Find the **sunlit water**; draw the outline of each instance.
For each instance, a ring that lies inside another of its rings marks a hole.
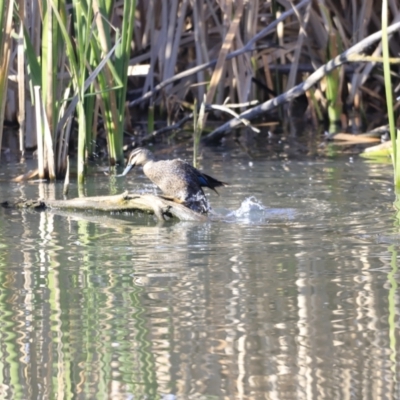
[[[40,212],[0,208],[0,399],[7,399],[334,399],[400,399],[399,275],[397,266],[400,237],[393,200],[391,167],[346,159],[334,161],[266,161],[208,151],[203,165],[205,172],[231,184],[209,197],[214,214],[207,223],[169,221],[163,225],[148,215],[99,215],[94,213]],[[9,178],[24,170],[25,166],[0,164],[0,201],[24,198],[61,198],[62,185],[20,184],[7,182]],[[154,188],[136,168],[125,178],[110,177],[100,172],[87,181],[87,195],[116,194],[128,188],[135,191],[154,192]],[[77,196],[76,188],[71,186],[71,196]]]

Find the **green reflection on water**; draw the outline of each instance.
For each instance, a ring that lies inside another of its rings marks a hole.
[[[390,359],[392,362],[391,370],[393,371],[393,379],[395,383],[397,374],[396,371],[396,358],[397,354],[396,345],[396,294],[398,286],[396,279],[396,275],[398,271],[397,260],[397,252],[395,249],[394,244],[388,248],[392,255],[391,260],[391,265],[392,269],[388,276],[388,280],[390,284],[390,289],[388,295],[388,299],[389,317],[388,315],[389,330],[390,346],[391,352]]]
[[[248,398],[287,394],[286,398],[299,398],[308,390],[316,396],[321,393],[342,398],[388,388],[385,382],[390,381],[392,393],[396,393],[396,367],[398,332],[398,299],[397,236],[393,237],[393,212],[388,206],[392,201],[391,182],[380,172],[382,167],[348,165],[344,167],[332,163],[288,164],[285,171],[279,164],[260,163],[257,176],[244,165],[241,183],[231,188],[233,202],[228,198],[212,198],[224,208],[236,207],[250,193],[255,193],[259,201],[272,207],[293,208],[297,211],[291,219],[267,215],[266,220],[252,219],[230,223],[211,223],[206,226],[180,224],[158,226],[150,219],[135,216],[125,221],[110,216],[107,220],[89,215],[14,212],[4,216],[0,213],[0,377],[4,398],[159,398],[168,393],[182,398]],[[397,240],[390,249],[391,269],[386,240]],[[233,171],[230,180],[237,182],[241,171]],[[369,168],[369,179],[365,179],[365,168]],[[112,185],[102,191],[114,190]]]
[[[8,386],[10,387],[13,399],[23,399],[21,380],[27,378],[20,375],[20,361],[18,355],[18,343],[17,334],[18,330],[13,308],[14,304],[12,297],[12,292],[9,288],[15,280],[12,272],[5,272],[4,265],[5,264],[1,263],[0,282],[0,322],[2,327],[0,335],[0,340],[5,346],[0,346],[0,360],[6,362],[1,362],[1,381],[3,384],[3,389]],[[8,381],[5,376],[9,374],[9,385],[4,385],[4,382]],[[5,352],[1,351],[5,348]]]

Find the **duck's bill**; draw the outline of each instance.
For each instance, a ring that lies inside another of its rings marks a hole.
[[[123,174],[116,175],[119,177],[121,177],[127,175],[131,169],[132,169],[134,165],[130,164],[128,165],[127,165],[125,169],[122,173]]]

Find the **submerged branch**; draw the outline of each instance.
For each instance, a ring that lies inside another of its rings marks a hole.
[[[223,136],[225,132],[241,124],[241,119],[252,120],[275,108],[280,105],[292,100],[297,97],[303,94],[323,78],[328,73],[345,63],[354,61],[353,56],[365,50],[369,46],[378,40],[382,37],[382,31],[378,31],[359,42],[312,73],[305,81],[282,94],[240,114],[238,118],[232,119],[215,130],[203,138],[204,142],[219,140]],[[388,35],[400,29],[400,22],[397,22],[388,27]]]

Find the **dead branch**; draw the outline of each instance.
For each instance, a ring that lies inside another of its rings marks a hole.
[[[179,121],[174,124],[164,127],[147,135],[143,137],[140,141],[142,145],[153,140],[157,136],[168,132],[180,130],[187,122],[193,119],[193,111],[191,113],[185,116]],[[220,105],[219,105],[207,104],[205,108],[207,112],[211,112],[216,110],[230,114],[239,117],[239,115],[230,109],[233,108],[245,106],[245,104]],[[258,134],[260,130],[254,127],[246,120],[240,121]],[[246,104],[254,103],[255,102],[250,102]]]
[[[164,220],[167,218],[175,217],[181,220],[190,221],[205,221],[208,219],[206,215],[200,214],[190,209],[185,206],[152,194],[130,194],[126,192],[119,195],[75,198],[66,200],[58,200],[20,201],[14,204],[4,203],[1,206],[8,207],[43,209],[47,208],[54,209],[89,211],[114,212],[133,212],[137,211],[155,214],[159,220]]]
[[[142,145],[153,140],[155,136],[172,131],[178,130],[182,128],[186,123],[187,121],[192,120],[193,120],[193,113],[190,113],[182,118],[182,119],[174,124],[164,127],[147,135],[143,137],[140,141]]]
[[[241,124],[242,119],[250,121],[261,116],[267,112],[286,102],[290,101],[303,94],[323,78],[326,74],[345,63],[349,62],[353,62],[353,55],[362,51],[382,37],[382,31],[378,31],[362,40],[312,73],[305,81],[286,92],[280,95],[246,111],[240,114],[238,118],[234,118],[219,127],[203,138],[203,142],[207,142],[219,140],[223,136],[225,132]],[[388,35],[400,29],[400,22],[396,22],[387,28]]]

